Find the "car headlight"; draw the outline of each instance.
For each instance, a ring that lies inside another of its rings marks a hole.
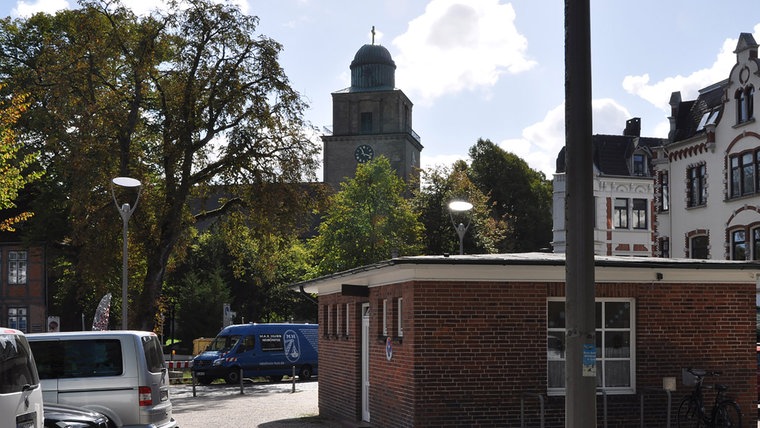
[[[80,422],[58,421],[55,425],[56,427],[65,428],[88,428],[92,426],[92,425],[85,423]]]
[[[218,366],[222,365],[222,364],[224,360],[220,358],[213,361],[212,365],[214,366]]]

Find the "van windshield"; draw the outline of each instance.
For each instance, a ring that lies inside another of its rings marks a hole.
[[[229,350],[236,346],[241,339],[241,335],[223,335],[217,336],[207,348],[206,351],[215,351],[224,352]]]
[[[29,351],[29,346],[25,337],[15,334],[0,334],[0,394],[15,393],[20,392],[26,387],[39,384],[38,376],[35,364],[32,355]]]

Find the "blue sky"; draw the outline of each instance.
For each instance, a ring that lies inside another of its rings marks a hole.
[[[284,44],[280,60],[293,85],[311,105],[306,118],[319,128],[332,126],[331,93],[350,85],[350,63],[360,46],[370,42],[372,25],[376,27],[376,42],[388,48],[396,63],[396,85],[413,101],[413,128],[421,137],[424,147],[421,157],[422,166],[449,165],[456,159],[466,159],[468,149],[480,138],[487,138],[526,160],[530,166],[551,178],[557,154],[564,142],[564,1],[554,0],[317,0],[234,0],[246,13],[260,17],[259,32]],[[594,118],[594,133],[621,134],[627,118],[641,117],[642,136],[667,137],[669,102],[672,91],[681,91],[684,100],[695,99],[699,89],[727,78],[735,59],[733,52],[740,32],[749,32],[760,42],[760,11],[755,0],[727,0],[720,2],[700,0],[591,0],[592,73]],[[75,0],[4,0],[0,6],[0,16],[24,17],[31,13],[77,7]],[[162,0],[122,0],[140,14],[163,5]]]

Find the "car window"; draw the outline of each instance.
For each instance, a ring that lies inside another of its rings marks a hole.
[[[0,334],[0,393],[6,394],[11,393],[21,392],[25,386],[35,385],[39,383],[38,376],[33,357],[29,350],[29,346],[25,337],[17,334]]]
[[[157,336],[143,336],[141,337],[148,370],[154,373],[161,372],[165,366],[161,345]]]
[[[206,350],[209,351],[215,351],[224,352],[229,350],[235,346],[242,337],[239,335],[226,335],[224,336],[217,336],[209,345]]]
[[[94,340],[39,341],[31,342],[33,353],[38,356],[37,361],[41,379],[92,377],[118,376],[123,373],[121,342],[117,339],[96,339]]]

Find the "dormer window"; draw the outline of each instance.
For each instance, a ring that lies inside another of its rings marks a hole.
[[[645,176],[648,174],[648,170],[647,166],[648,162],[648,158],[646,154],[642,153],[634,153],[632,159],[632,172],[634,176]]]
[[[735,94],[737,124],[746,122],[753,118],[753,109],[754,87],[750,85],[745,88],[737,90]]]

